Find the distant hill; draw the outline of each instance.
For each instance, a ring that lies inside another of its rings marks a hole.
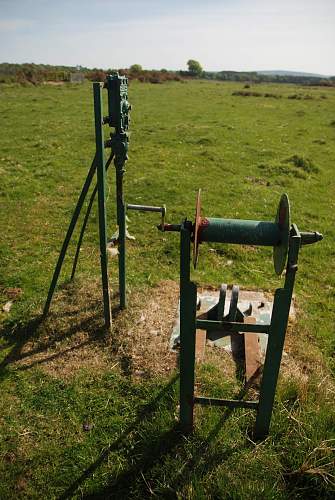
[[[314,74],[316,73],[301,72],[285,70],[270,70],[268,71],[257,71],[257,74],[270,75],[268,76],[274,75],[283,76],[304,77],[326,78],[327,78],[331,75]]]
[[[331,77],[324,76],[311,73],[280,70],[266,71],[257,71],[241,72],[224,70],[217,72],[212,72],[204,71],[202,77],[208,79],[227,81],[233,81],[246,82],[246,84],[255,83],[289,83],[301,85],[335,86],[335,76]]]

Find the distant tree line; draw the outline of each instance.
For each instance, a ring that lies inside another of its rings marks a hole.
[[[328,78],[309,76],[281,75],[272,75],[253,72],[220,71],[216,72],[204,71],[199,62],[195,60],[191,59],[187,62],[188,71],[173,71],[165,69],[155,70],[144,70],[140,64],[134,64],[128,68],[124,68],[118,69],[119,73],[127,76],[130,80],[135,79],[141,82],[158,83],[163,83],[167,81],[183,81],[189,79],[200,78],[208,80],[245,82],[252,83],[272,82],[279,83],[294,83],[302,85],[312,85],[335,86],[335,76]],[[72,73],[81,73],[85,79],[92,81],[104,81],[106,75],[116,70],[114,69],[89,68],[80,66],[58,66],[28,63],[22,64],[0,63],[0,83],[39,84],[50,81],[57,82],[70,82]]]
[[[285,74],[266,74],[254,72],[243,72],[229,71],[209,72],[204,71],[201,78],[211,80],[232,81],[254,83],[272,82],[277,83],[292,83],[306,85],[335,86],[335,76],[327,78],[314,76],[305,76]]]
[[[69,66],[57,66],[28,63],[22,64],[0,63],[0,83],[39,84],[50,81],[57,82],[70,82],[70,77],[72,73],[79,73],[83,74],[84,78],[91,81],[104,81],[106,75],[111,73],[116,70],[112,68],[105,69],[95,68],[92,69],[80,66],[73,67]],[[133,64],[130,68],[118,69],[119,73],[127,76],[130,80],[136,79],[142,82],[159,83],[173,80],[178,81],[182,80],[181,75],[177,72],[165,69],[157,70],[145,70],[138,64]]]

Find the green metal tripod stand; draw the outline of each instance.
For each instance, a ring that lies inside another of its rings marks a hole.
[[[61,249],[50,286],[43,313],[43,318],[48,314],[65,256],[91,184],[96,172],[98,181],[92,191],[83,220],[79,236],[70,279],[74,280],[82,242],[90,214],[97,194],[98,200],[100,257],[105,327],[110,331],[112,324],[108,271],[107,238],[106,193],[106,175],[110,164],[114,159],[115,170],[117,219],[118,267],[119,291],[119,309],[125,309],[127,305],[126,288],[126,210],[134,210],[145,212],[157,212],[161,213],[163,225],[166,211],[165,206],[158,207],[149,205],[126,204],[124,200],[124,193],[123,184],[129,139],[128,133],[129,125],[129,112],[131,108],[128,102],[128,79],[116,73],[108,75],[104,84],[98,83],[93,83],[95,127],[96,153],[88,173],[74,211]],[[103,88],[107,89],[108,109],[108,115],[104,117],[101,92]],[[104,139],[103,125],[115,128],[108,140]],[[110,149],[110,154],[106,162],[105,158],[105,149]]]
[[[119,283],[120,309],[126,308],[125,258],[126,232],[126,211],[123,192],[123,177],[127,158],[128,144],[129,112],[131,108],[128,102],[128,79],[115,73],[108,76],[104,84],[97,82],[93,83],[96,152],[79,197],[64,240],[53,275],[43,313],[44,318],[48,313],[58,280],[70,241],[77,223],[87,195],[96,172],[97,182],[93,190],[87,207],[79,237],[70,279],[74,279],[81,245],[91,210],[97,193],[98,199],[100,257],[105,327],[110,331],[112,323],[108,274],[107,241],[106,192],[106,173],[113,159],[116,171],[116,187],[117,221],[119,232],[118,242],[119,256]],[[106,88],[108,95],[108,116],[103,116],[102,95],[102,88]],[[114,128],[109,140],[104,139],[103,127],[105,123]],[[105,148],[110,148],[111,152],[107,162],[105,158]]]

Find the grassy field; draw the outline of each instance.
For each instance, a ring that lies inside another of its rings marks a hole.
[[[194,82],[154,85],[132,82],[128,95],[133,106],[129,158],[125,180],[126,199],[130,203],[167,204],[167,222],[179,223],[185,216],[193,219],[196,190],[202,188],[203,213],[208,216],[273,220],[281,193],[289,193],[293,220],[300,229],[321,231],[326,239],[301,251],[295,294],[297,321],[289,328],[270,435],[263,443],[255,443],[248,437],[255,415],[246,409],[231,412],[214,409],[197,409],[195,434],[185,439],[176,429],[178,382],[175,360],[167,348],[168,331],[175,311],[178,275],[178,235],[157,232],[158,215],[131,213],[129,230],[137,239],[128,245],[129,310],[115,316],[112,339],[104,337],[99,279],[99,258],[96,208],[91,217],[81,253],[76,282],[68,283],[75,247],[72,243],[49,319],[41,325],[38,320],[69,219],[95,150],[91,85],[23,87],[0,86],[1,133],[0,138],[0,362],[1,390],[0,413],[0,498],[146,498],[152,496],[167,498],[310,498],[335,498],[334,328],[335,296],[334,234],[335,192],[335,89],[260,84],[250,89],[263,95],[231,95],[245,89],[237,83]],[[226,283],[272,291],[283,282],[274,273],[270,249],[213,245],[201,247],[199,264],[193,278],[201,285]],[[228,356],[213,351],[197,369],[197,387],[202,393],[233,397],[242,389],[233,376]],[[109,177],[108,215],[110,235],[115,231],[115,195],[112,168]],[[117,305],[117,260],[109,259],[113,304]],[[2,309],[7,302],[14,302],[8,313]]]

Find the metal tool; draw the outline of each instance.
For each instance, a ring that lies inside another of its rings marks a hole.
[[[195,404],[226,406],[230,408],[251,408],[257,411],[254,433],[254,439],[262,439],[268,434],[269,430],[277,382],[297,269],[298,256],[301,246],[318,242],[323,238],[319,232],[300,232],[296,225],[290,223],[290,207],[287,194],[283,194],[280,200],[275,222],[202,217],[200,190],[197,195],[194,222],[184,219],[181,224],[166,224],[158,226],[161,231],[180,231],[180,425],[185,432],[190,432],[193,427],[193,412]],[[199,256],[199,245],[204,242],[215,242],[229,244],[260,245],[273,247],[273,258],[275,271],[279,276],[286,268],[284,285],[275,291],[270,325],[243,322],[243,315],[237,306],[238,300],[238,287],[233,287],[228,316],[223,317],[227,285],[221,286],[219,302],[215,314],[217,318],[200,319],[196,318],[197,286],[191,279],[190,263],[191,259],[191,246],[193,246],[193,263],[196,267]],[[208,337],[221,335],[247,332],[253,334],[263,333],[268,335],[268,342],[259,397],[259,401],[232,400],[195,396],[194,389],[195,347],[196,329],[206,330]]]

